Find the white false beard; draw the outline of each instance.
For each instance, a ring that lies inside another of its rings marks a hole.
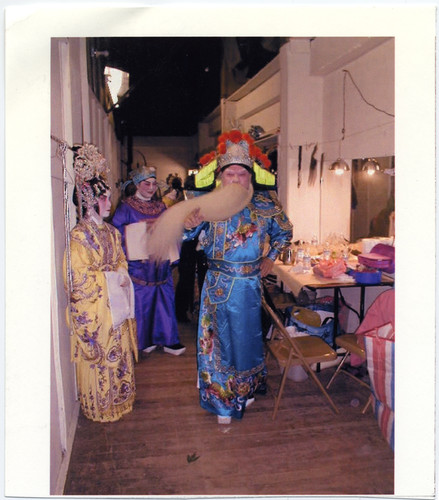
[[[172,249],[176,247],[180,248],[184,227],[184,221],[191,212],[200,207],[200,214],[204,220],[210,222],[227,220],[247,206],[253,195],[253,187],[250,183],[248,190],[236,182],[223,187],[221,186],[210,193],[180,202],[174,205],[162,213],[155,223],[152,229],[151,235],[148,242],[148,251],[150,258],[158,262],[168,259]]]

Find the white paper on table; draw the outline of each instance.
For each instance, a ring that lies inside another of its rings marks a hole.
[[[148,224],[146,220],[125,226],[125,240],[127,259],[132,261],[139,260],[145,260],[149,259],[148,244],[149,235],[148,232]],[[171,263],[179,260],[180,254],[178,246],[174,245],[169,251],[168,257]]]

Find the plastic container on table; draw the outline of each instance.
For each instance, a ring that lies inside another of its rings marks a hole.
[[[381,281],[382,274],[381,270],[376,270],[362,271],[353,271],[353,275],[356,282],[360,284],[368,284],[370,285],[375,284],[379,284]]]

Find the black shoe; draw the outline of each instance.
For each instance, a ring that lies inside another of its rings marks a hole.
[[[164,352],[177,356],[178,356],[184,353],[186,349],[186,347],[179,343],[169,346],[164,346],[163,348]]]

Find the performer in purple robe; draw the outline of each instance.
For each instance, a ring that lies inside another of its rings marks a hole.
[[[121,232],[123,247],[128,259],[128,270],[135,289],[135,313],[137,324],[138,349],[145,352],[151,352],[159,346],[163,346],[164,351],[170,354],[181,355],[186,349],[179,340],[175,310],[174,288],[170,260],[157,264],[147,259],[131,260],[127,249],[126,230],[127,226],[143,221],[148,225],[152,224],[166,208],[165,204],[159,200],[156,193],[157,189],[156,172],[154,168],[145,166],[131,172],[131,179],[127,184],[136,186],[136,193],[124,200],[116,210],[112,220],[113,225]]]

